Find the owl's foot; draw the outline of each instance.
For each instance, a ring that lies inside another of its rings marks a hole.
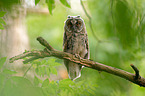
[[[80,61],[81,59],[81,58],[79,54],[75,54],[75,57],[79,59]]]

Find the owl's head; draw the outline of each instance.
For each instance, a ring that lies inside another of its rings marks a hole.
[[[80,15],[76,16],[68,16],[67,20],[65,22],[65,30],[67,30],[69,32],[81,32],[83,30],[84,26],[84,22],[82,18],[81,19]]]

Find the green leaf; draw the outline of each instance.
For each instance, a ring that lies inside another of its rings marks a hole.
[[[49,79],[48,78],[44,80],[42,84],[42,87],[47,87],[49,84]]]
[[[35,0],[35,5],[37,5],[40,1],[41,0]]]
[[[17,72],[12,70],[6,69],[5,70],[4,68],[3,73],[8,74],[12,75],[10,74],[16,74]]]
[[[46,96],[57,96],[58,94],[58,90],[59,92],[57,84],[55,81],[50,81],[52,82],[48,83],[48,79],[47,79],[43,82],[42,87],[43,91],[45,95]],[[63,94],[62,96],[64,96]]]
[[[5,21],[1,18],[0,19],[0,23],[6,25]]]
[[[46,65],[47,64],[46,60],[42,60],[41,63],[41,65]]]
[[[60,0],[60,2],[64,5],[69,8],[71,8],[71,7],[67,0]]]
[[[37,66],[41,65],[41,62],[39,61],[34,61],[31,63],[36,64],[37,64]]]
[[[1,23],[0,25],[0,29],[4,29],[3,25]]]
[[[50,68],[48,66],[46,69],[46,73],[49,78],[50,76]]]
[[[3,17],[4,16],[6,12],[2,11],[0,13],[0,17]]]
[[[43,76],[47,75],[49,78],[50,74],[50,73],[55,74],[57,75],[57,71],[55,67],[53,66],[58,66],[62,64],[59,63],[54,61],[57,59],[54,58],[52,58],[48,60],[42,60],[41,62],[39,61],[33,61],[32,63],[37,65],[38,66],[34,68],[36,68],[35,71],[37,74],[37,75],[42,76]]]
[[[5,63],[7,58],[6,57],[2,57],[1,59],[0,57],[0,70],[4,64]]]
[[[39,67],[40,71],[42,76],[44,76],[46,72],[45,70],[45,66],[41,66],[43,67]]]
[[[59,88],[62,90],[64,90],[67,91],[65,90],[69,91],[69,92],[73,90],[72,87],[73,85],[74,87],[75,83],[69,79],[63,79],[65,80],[61,80],[59,83]]]
[[[56,59],[54,58],[50,58],[47,63],[50,64],[54,62],[55,62]]]
[[[75,83],[69,79],[63,79],[65,80],[60,80],[59,84],[64,85],[74,85]]]
[[[39,71],[38,66],[35,70],[36,74],[39,75]]]
[[[57,75],[57,71],[56,68],[52,67],[50,69],[51,73]]]
[[[30,52],[28,50],[24,50],[26,51],[23,53]]]
[[[52,11],[55,7],[55,1],[53,0],[46,0],[46,1],[50,14],[52,14]]]
[[[34,85],[37,86],[38,86],[39,82],[39,80],[35,75],[34,80]]]
[[[57,60],[54,58],[52,58],[48,60],[47,63],[44,63],[50,66],[60,66],[61,64],[55,61]]]
[[[55,61],[54,66],[60,66],[62,64],[57,62],[56,62]]]

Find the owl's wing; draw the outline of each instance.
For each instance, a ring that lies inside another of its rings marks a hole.
[[[63,50],[64,52],[68,52],[68,50],[70,49],[69,40],[71,39],[71,35],[73,34],[69,34],[66,32],[64,32],[63,43]]]
[[[63,41],[63,47],[65,43],[67,37],[66,36],[66,32],[64,32]]]
[[[68,35],[67,37],[66,32],[64,32],[63,41],[63,51],[66,52],[68,51]],[[68,60],[64,60],[64,63],[68,71],[68,63],[69,61]]]
[[[87,59],[89,59],[89,48],[88,41],[88,37],[86,33],[85,45],[86,44],[87,53],[86,53],[84,58]]]
[[[66,52],[67,50],[67,46],[68,44],[66,32],[64,32],[63,43],[63,51]]]

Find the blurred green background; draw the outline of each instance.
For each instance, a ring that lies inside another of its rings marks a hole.
[[[144,32],[145,24],[144,16],[145,10],[145,0],[84,0],[83,3],[88,13],[91,17],[91,24],[96,37],[100,40],[96,40],[93,35],[90,26],[89,20],[83,10],[79,0],[69,0],[71,8],[64,6],[60,1],[56,0],[55,3],[55,9],[52,10],[53,14],[52,15],[46,12],[42,13],[37,11],[42,10],[47,8],[47,4],[42,1],[38,3],[39,7],[37,6],[39,9],[33,13],[31,10],[27,10],[27,14],[25,20],[28,35],[31,49],[37,49],[42,50],[44,47],[40,45],[36,39],[39,35],[45,39],[56,49],[62,51],[62,47],[64,27],[64,22],[67,18],[68,15],[80,15],[84,20],[86,28],[88,34],[90,54],[90,59],[110,66],[125,70],[129,72],[134,73],[133,69],[130,66],[130,64],[134,64],[140,71],[141,76],[145,77],[145,72],[144,74],[145,66],[144,62],[145,60],[145,30]],[[106,73],[97,71],[89,68],[82,68],[82,76],[75,81],[76,85],[72,89],[74,90],[65,92],[59,89],[59,94],[55,93],[48,92],[47,96],[58,96],[56,95],[65,96],[74,96],[74,94],[77,96],[144,96],[145,93],[144,88],[134,84],[126,80],[116,76]],[[68,80],[68,85],[63,85],[65,82],[62,85],[65,91],[68,90],[70,86],[68,86],[71,81]],[[49,87],[53,89],[55,84],[60,81],[54,80]],[[56,61],[62,64],[61,66],[64,67],[62,60],[56,59]],[[12,96],[11,94],[7,96]],[[56,68],[59,70],[59,67]],[[61,0],[64,1],[66,0]]]

